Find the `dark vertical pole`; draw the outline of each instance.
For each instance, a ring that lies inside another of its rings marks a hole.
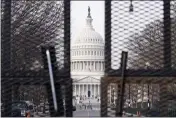
[[[66,74],[70,76],[70,11],[71,13],[70,8],[70,0],[64,0],[64,66]]]
[[[11,0],[6,0],[2,1],[4,2],[4,11],[2,29],[2,63],[1,61],[2,65],[2,72],[6,71],[10,72],[11,66]],[[1,84],[5,87],[2,87],[4,92],[4,97],[3,95],[4,103],[4,113],[6,114],[2,114],[7,117],[11,116],[11,106],[10,104],[12,100],[12,89],[10,84],[7,80],[5,84]],[[5,79],[9,79],[11,78],[7,78]],[[2,79],[4,79],[3,77]]]
[[[70,0],[64,0],[64,71],[67,76],[68,74],[68,78],[69,78],[67,82],[65,83],[66,85],[66,94],[65,92],[66,96],[66,115],[67,117],[71,117],[73,116],[72,109],[73,105],[72,107],[72,82],[70,72],[70,11],[71,13],[70,8]]]
[[[101,78],[101,87],[100,85],[101,89],[100,93],[101,91],[100,97],[101,95],[101,105],[100,103],[101,111],[101,117],[107,117],[108,116],[107,112],[107,108],[108,104],[107,106],[108,97],[107,93],[108,85],[107,80],[106,82],[105,78]]]
[[[171,68],[171,24],[170,9],[170,0],[164,0],[164,67],[167,71],[168,70]]]
[[[125,74],[127,63],[127,57],[128,53],[123,51],[122,53],[121,66],[122,75],[121,76],[122,78],[120,88],[120,94],[119,99],[120,97],[119,102],[120,102],[119,105],[116,106],[120,108],[118,110],[120,111],[115,113],[117,113],[116,116],[122,117],[123,109],[124,99],[125,85]]]
[[[2,32],[2,62],[1,60],[2,66],[2,71],[6,71],[8,70],[9,72],[11,65],[11,0],[6,0],[2,1],[4,2],[4,12],[3,17]]]
[[[68,78],[67,84],[65,86],[66,90],[65,91],[66,96],[65,99],[66,107],[65,105],[66,111],[66,117],[72,117],[73,116],[72,109],[73,105],[72,101],[73,99],[72,98],[73,94],[72,96],[73,93],[72,88],[73,90],[72,83],[72,79]]]
[[[105,55],[104,53],[105,57],[105,75],[109,75],[109,73],[111,69],[111,0],[105,0]]]
[[[128,107],[131,107],[131,97],[130,94],[131,94],[130,91],[131,92],[130,88],[131,90],[130,84],[129,82],[129,99]]]
[[[170,71],[171,69],[171,25],[170,8],[170,0],[164,0],[164,68],[166,73]],[[160,116],[165,116],[169,115],[166,113],[168,112],[167,107],[168,102],[167,97],[167,83],[164,81],[163,80],[160,84],[160,103],[161,101],[160,107],[161,111],[160,112]]]

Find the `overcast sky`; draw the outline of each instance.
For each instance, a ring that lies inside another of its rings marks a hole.
[[[96,31],[101,34],[100,35],[103,37],[104,40],[104,21],[105,19],[104,14],[105,16],[104,9],[104,1],[71,1],[71,34],[72,32],[71,36],[71,40],[75,39],[76,37],[84,26],[85,26],[86,22],[86,18],[88,14],[88,6],[90,6],[91,11],[91,15],[93,19],[93,26],[95,30]]]

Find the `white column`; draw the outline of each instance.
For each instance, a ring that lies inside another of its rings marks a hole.
[[[99,62],[97,61],[96,68],[97,72],[99,67],[98,66],[98,64]]]
[[[76,70],[76,62],[74,62],[74,70]]]
[[[90,71],[90,60],[88,63],[88,71]]]
[[[96,84],[94,84],[94,98],[96,95]]]
[[[79,70],[79,62],[77,62],[77,70]]]
[[[92,84],[92,95],[94,95],[94,84]]]
[[[76,84],[74,84],[75,94],[76,97]]]
[[[75,70],[75,62],[73,62],[73,70]]]
[[[77,84],[75,84],[75,93],[77,96]]]
[[[88,85],[87,83],[87,88],[86,95],[88,98]]]
[[[76,63],[75,61],[75,70],[77,70]]]
[[[89,63],[85,61],[85,70],[87,70],[87,64]]]
[[[98,63],[100,62],[97,62],[97,71],[99,71],[99,66]]]
[[[72,68],[74,71],[74,62],[72,62]]]
[[[103,71],[103,62],[101,62],[101,71]]]
[[[83,85],[83,95],[85,95],[84,84]]]
[[[91,97],[93,94],[93,87],[92,86],[94,85],[90,84],[91,88]]]
[[[81,62],[79,60],[79,70],[81,70]]]
[[[99,90],[100,86],[99,84],[98,87],[98,95],[100,95],[100,88]]]
[[[78,71],[80,67],[79,62],[78,60]]]
[[[93,62],[89,62],[91,63],[91,70],[93,70]]]
[[[76,64],[77,66],[77,71],[79,67],[78,62],[77,60]]]
[[[79,85],[79,97],[80,95],[80,83]]]
[[[95,72],[95,60],[93,63],[93,69]]]
[[[80,67],[79,70],[81,70],[82,64],[81,66],[81,61],[78,63],[80,63]]]
[[[85,70],[84,67],[85,66],[84,63],[85,64],[83,60],[83,71]]]

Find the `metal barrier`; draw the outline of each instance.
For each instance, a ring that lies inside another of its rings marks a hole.
[[[145,116],[149,116],[153,113],[155,113],[155,116],[170,116],[168,111],[169,107],[171,101],[176,100],[174,99],[175,93],[170,91],[175,91],[176,68],[175,63],[175,58],[176,54],[175,45],[176,38],[175,37],[175,13],[175,1],[170,0],[156,1],[139,1],[135,0],[123,1],[120,0],[116,1],[112,1],[106,0],[105,3],[105,44],[105,76],[101,80],[101,116],[109,116],[111,111],[111,116],[122,116],[122,112],[120,108],[117,108],[123,103],[123,110],[127,108],[140,108],[140,112]],[[122,61],[120,61],[121,51],[128,51],[127,67],[124,74],[125,80],[125,92],[123,93],[122,81],[123,81],[122,65]],[[152,112],[154,108],[150,105],[159,102],[157,107],[160,108],[160,112]],[[112,103],[116,105],[111,108],[109,107]],[[152,104],[150,103],[153,98],[156,97]],[[143,102],[141,106],[136,104],[140,104],[141,100]],[[125,101],[122,103],[118,101],[122,101],[121,98]],[[153,89],[157,87],[159,91]],[[173,110],[176,108],[170,108]],[[146,114],[147,112],[151,112],[150,113]]]
[[[12,105],[11,105],[13,101],[27,101],[29,100],[35,103],[37,112],[39,111],[38,116],[40,116],[40,109],[39,107],[43,108],[49,104],[49,116],[72,116],[72,80],[70,76],[70,0],[58,1],[42,1],[38,0],[34,1],[25,1],[3,0],[1,8],[2,12],[1,17],[2,15],[2,62],[1,60],[2,68],[2,74],[1,78],[2,90],[1,88],[2,96],[2,101],[3,107],[2,116],[8,117],[12,115]],[[54,47],[50,52],[51,56],[51,64],[58,68],[53,68],[54,81],[57,104],[56,106],[53,102],[52,91],[50,81],[50,75],[48,69],[43,69],[48,65],[43,63],[43,60],[41,48],[43,46],[50,46]],[[65,91],[61,93],[61,87],[63,88],[64,85]],[[63,101],[65,101],[65,110],[63,107]],[[60,98],[65,95],[65,99]],[[56,112],[54,108],[59,108]],[[47,111],[42,110],[42,113]]]

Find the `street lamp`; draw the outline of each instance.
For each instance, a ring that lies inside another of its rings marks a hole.
[[[147,105],[149,111],[150,108],[150,102],[149,97],[150,91],[149,82],[148,85],[148,100]],[[151,63],[147,62],[145,63],[146,67],[147,71],[148,70],[150,66],[150,64]]]
[[[131,107],[130,100],[130,83],[129,86],[129,98],[128,107],[130,108]]]
[[[114,104],[114,98],[115,88],[113,86],[112,95],[112,104]]]

